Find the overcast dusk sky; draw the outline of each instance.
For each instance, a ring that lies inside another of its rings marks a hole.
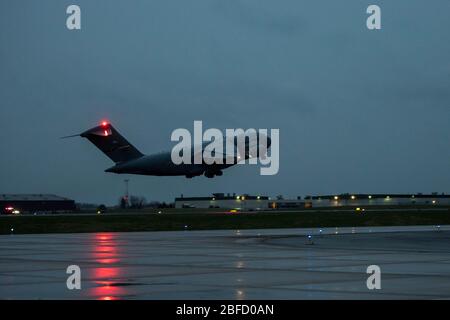
[[[0,193],[52,193],[72,198],[77,201],[114,204],[124,190],[124,179],[130,178],[130,194],[144,196],[149,200],[172,200],[176,195],[197,196],[218,192],[244,193],[291,197],[315,194],[352,193],[377,193],[450,192],[450,2],[443,0],[348,1],[248,0],[221,1],[217,0],[162,1],[143,0],[49,1],[1,0],[0,8]],[[175,128],[193,129],[193,120],[202,120],[205,128],[278,128],[280,132],[280,172],[274,176],[260,176],[258,166],[238,166],[225,170],[223,176],[214,178],[154,177],[119,175],[103,172],[114,163],[83,138],[60,140],[61,136],[78,133],[96,125],[102,119],[107,119],[144,154],[168,150],[173,146],[169,136]],[[366,28],[366,9],[369,4],[378,4],[382,10],[382,30],[372,32]],[[66,7],[71,4],[80,5],[82,13],[82,30],[70,31],[66,28]]]

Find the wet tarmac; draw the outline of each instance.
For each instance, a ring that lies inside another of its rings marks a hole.
[[[25,235],[0,235],[0,299],[360,299],[450,299],[450,226],[419,226],[409,227],[298,229],[158,232]],[[68,276],[66,270],[69,265],[79,265],[81,272],[81,290],[68,290],[66,283]],[[368,265],[378,265],[381,269],[381,289],[368,290],[366,283],[369,276],[366,272]]]

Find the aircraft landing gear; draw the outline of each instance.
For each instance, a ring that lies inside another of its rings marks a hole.
[[[205,174],[205,177],[209,178],[213,178],[215,176],[222,176],[223,174],[224,173],[220,170],[216,170],[218,171],[205,171],[204,176]]]
[[[213,178],[214,177],[214,173],[208,172],[207,171],[204,173],[205,177],[209,178]]]

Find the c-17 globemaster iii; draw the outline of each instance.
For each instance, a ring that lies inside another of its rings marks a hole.
[[[252,158],[252,153],[250,152],[249,139],[245,139],[245,150],[242,157],[237,144],[238,138],[233,139],[233,143],[237,146],[236,151],[231,156],[235,160],[231,163],[225,160],[220,163],[206,163],[209,161],[203,161],[199,164],[192,161],[188,163],[175,164],[172,159],[172,154],[170,151],[147,155],[143,154],[134,146],[130,143],[107,121],[103,121],[101,124],[80,134],[67,137],[80,136],[87,139],[92,143],[116,164],[104,171],[119,174],[130,174],[156,176],[185,176],[188,178],[203,175],[209,178],[223,175],[223,170],[232,166],[239,162]],[[257,158],[262,150],[266,153],[271,143],[270,137],[264,136],[265,141],[264,150],[258,143],[256,149]],[[202,143],[200,150],[202,153],[207,147],[208,143]],[[219,156],[229,158],[230,154],[224,154]],[[257,142],[261,141],[262,135],[260,132]],[[194,145],[192,148],[192,158],[194,158]]]

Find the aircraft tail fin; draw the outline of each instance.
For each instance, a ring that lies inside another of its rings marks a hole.
[[[143,156],[143,154],[126,140],[109,122],[103,122],[99,125],[80,134],[81,137],[86,138],[98,148],[112,160],[116,163],[132,160]]]

